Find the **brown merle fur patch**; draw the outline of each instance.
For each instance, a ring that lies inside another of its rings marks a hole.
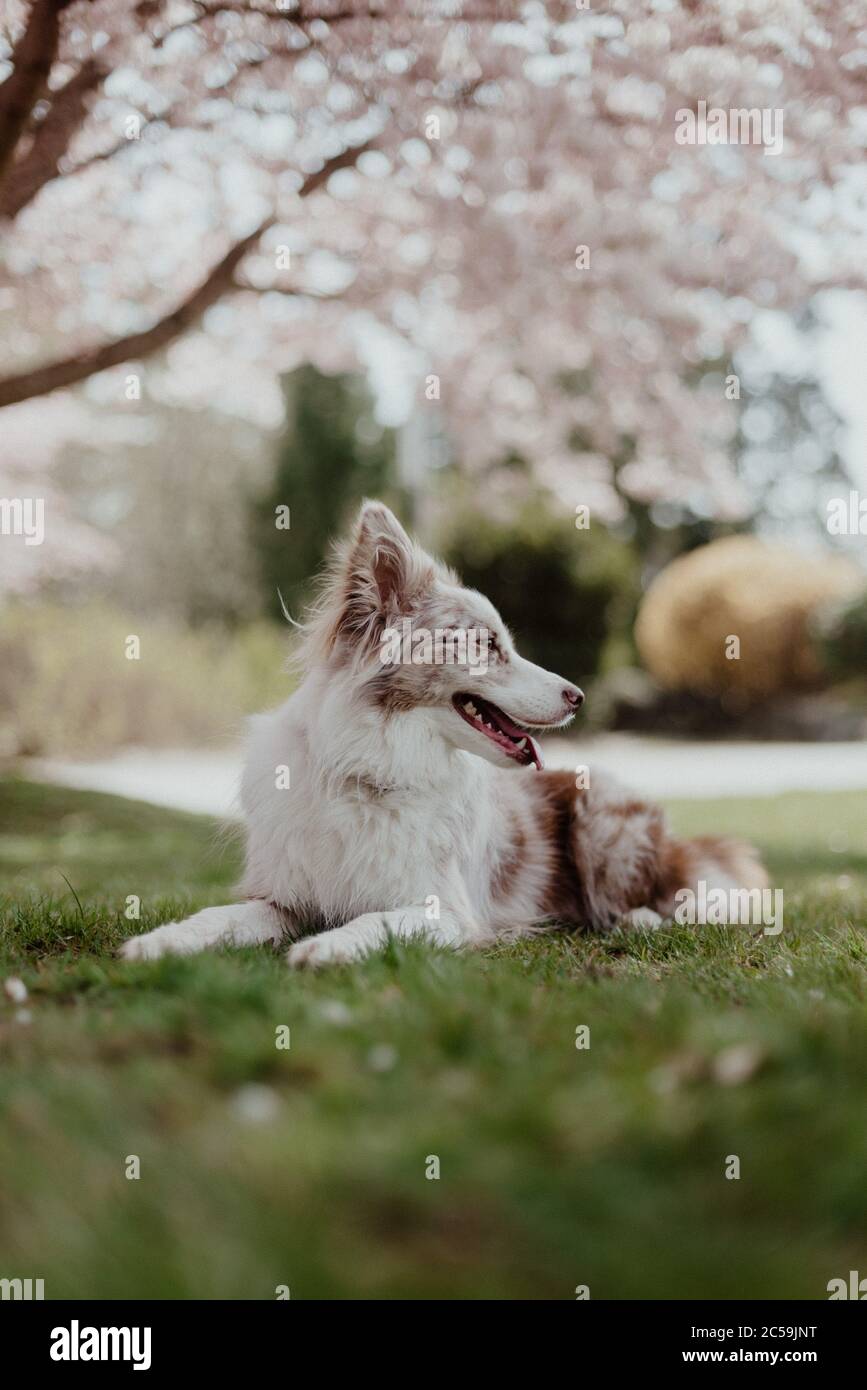
[[[496,902],[500,902],[508,898],[514,890],[527,863],[528,857],[528,835],[519,813],[513,811],[510,816],[510,821],[507,846],[493,868],[491,876],[491,897]]]

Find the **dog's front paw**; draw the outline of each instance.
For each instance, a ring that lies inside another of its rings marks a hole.
[[[287,963],[294,969],[314,969],[333,964],[345,963],[354,958],[347,951],[326,942],[325,935],[308,938],[294,944],[286,954]]]
[[[655,931],[659,929],[663,922],[661,915],[649,907],[640,907],[625,913],[619,925],[623,931],[645,930]]]
[[[194,949],[182,925],[178,923],[168,923],[149,932],[129,939],[122,944],[118,953],[121,958],[130,961],[155,960],[169,954],[187,955]]]
[[[356,932],[350,927],[339,927],[306,938],[294,944],[286,954],[287,963],[294,968],[307,968],[314,969],[332,965],[345,964],[359,960],[369,952],[370,944],[365,942],[361,934]]]

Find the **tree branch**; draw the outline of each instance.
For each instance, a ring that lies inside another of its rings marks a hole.
[[[88,109],[87,97],[100,85],[106,75],[104,69],[91,58],[52,96],[50,108],[42,121],[36,126],[30,147],[25,155],[13,162],[0,189],[0,218],[13,218],[32,201],[44,186],[58,176],[60,164],[74,136],[82,125]]]
[[[344,295],[320,292],[311,289],[294,286],[285,286],[272,284],[263,286],[256,285],[237,277],[233,281],[231,288],[240,292],[259,294],[277,293],[287,297],[325,302],[344,300]]]
[[[60,29],[60,15],[72,0],[34,0],[26,28],[11,54],[12,72],[0,86],[0,178],[4,174],[10,163],[36,103],[44,87],[57,53]]]
[[[204,313],[227,292],[235,288],[235,271],[242,259],[256,244],[275,219],[270,216],[251,233],[234,245],[197,288],[180,306],[147,329],[0,381],[0,408],[45,395],[55,390],[76,384],[93,375],[128,361],[145,358],[162,349],[201,319]],[[334,172],[353,165],[372,141],[348,148],[325,162],[322,167],[306,177],[298,191],[299,198],[307,197],[323,185]]]
[[[212,270],[200,285],[180,306],[147,329],[0,382],[0,408],[80,382],[92,375],[128,361],[148,356],[161,349],[198,321],[209,307],[218,300],[231,284],[236,266],[274,220],[270,218],[253,232],[236,244]]]
[[[158,48],[178,32],[199,26],[205,21],[228,15],[259,18],[274,22],[283,22],[309,37],[306,26],[315,22],[324,23],[333,28],[339,25],[382,20],[387,21],[394,17],[385,7],[374,4],[321,11],[300,3],[296,9],[289,11],[274,11],[247,3],[243,0],[195,0],[198,13],[167,28],[153,39],[154,46]],[[520,5],[499,4],[495,1],[490,9],[472,10],[457,9],[454,14],[440,17],[443,24],[474,23],[489,25],[499,21],[519,18]],[[405,11],[399,15],[404,22],[427,23],[430,17],[421,5],[415,13]]]
[[[111,160],[116,155],[137,145],[137,141],[126,137],[121,137],[105,150],[99,151],[76,163],[67,163],[62,176],[68,178],[88,170],[99,164]],[[139,130],[139,138],[147,131],[160,124],[168,123],[166,116],[156,116],[145,119]],[[2,198],[0,198],[0,206],[2,206]]]

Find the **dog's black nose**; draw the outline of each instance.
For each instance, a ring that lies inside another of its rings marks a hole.
[[[575,709],[580,708],[584,701],[584,694],[578,687],[569,685],[563,689],[563,696],[565,703]]]

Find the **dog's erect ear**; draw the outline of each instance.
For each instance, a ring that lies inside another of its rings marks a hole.
[[[361,508],[349,557],[349,575],[351,589],[363,607],[378,609],[381,613],[400,612],[430,577],[431,567],[429,559],[413,542],[389,508],[377,501],[365,501]]]
[[[327,658],[341,638],[357,652],[365,652],[380,641],[384,629],[392,620],[411,615],[432,584],[437,572],[436,562],[410,538],[390,509],[378,501],[365,501],[362,506],[349,539],[337,547],[318,600],[306,625],[306,637],[301,649],[301,662],[308,665]]]
[[[365,501],[362,506],[349,542],[343,547],[338,570],[335,576],[337,591],[334,595],[338,612],[330,641],[342,636],[360,647],[379,639],[384,625],[402,614],[410,614],[414,604],[430,584],[434,576],[434,561],[413,542],[389,508],[377,501]]]

